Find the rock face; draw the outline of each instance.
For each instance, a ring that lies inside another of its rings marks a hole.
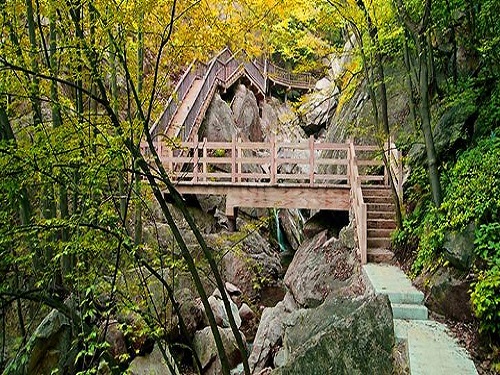
[[[320,130],[328,125],[331,118],[335,112],[338,103],[337,99],[340,92],[336,85],[332,83],[328,84],[323,80],[319,87],[324,87],[320,91],[316,91],[310,94],[305,95],[303,103],[298,109],[300,123],[307,135],[316,134]]]
[[[472,223],[462,231],[446,233],[443,246],[445,259],[449,261],[455,268],[462,270],[468,270],[472,264],[474,251],[475,227]]]
[[[20,354],[10,362],[5,370],[4,374],[31,374],[50,375],[56,369],[61,373],[73,373],[71,368],[74,361],[74,357],[75,353],[71,352],[72,342],[71,327],[68,318],[56,310],[52,310],[43,320],[36,329],[23,350]]]
[[[279,254],[271,248],[268,242],[257,232],[253,232],[242,239],[237,249],[230,248],[228,252],[223,256],[222,262],[223,270],[222,274],[225,279],[239,288],[245,296],[251,299],[257,297],[258,293],[254,284],[266,281],[276,280],[281,271],[281,266]],[[217,236],[217,240],[220,241],[221,236]],[[227,245],[232,246],[229,241]]]
[[[469,293],[470,287],[470,281],[464,279],[464,277],[450,267],[440,268],[432,275],[422,275],[414,281],[421,289],[425,290],[426,299],[425,304],[434,312],[442,315],[450,319],[461,321],[469,321],[473,319]]]
[[[239,132],[239,133],[243,139],[247,139],[253,142],[258,142],[263,140],[263,135],[260,120],[259,110],[256,98],[252,91],[247,89],[244,85],[239,85],[236,90],[231,108],[233,112]]]
[[[221,367],[220,360],[218,357],[216,345],[210,327],[207,327],[202,330],[197,332],[193,341],[193,346],[200,360],[205,375],[216,375],[221,373]],[[238,348],[236,340],[230,328],[219,328],[219,332],[221,336],[228,360],[231,368],[235,367],[242,359],[242,355]]]
[[[341,241],[334,238],[327,240],[327,231],[323,231],[311,239],[305,241],[297,251],[287,271],[284,281],[295,300],[301,307],[315,307],[321,304],[329,294],[340,295],[350,294],[351,283],[358,277],[357,268],[358,260],[354,249],[350,249]]]
[[[389,300],[386,296],[371,296],[365,299],[352,300],[348,299],[338,299],[328,300],[316,309],[299,310],[291,314],[285,321],[286,326],[283,340],[285,365],[275,370],[271,374],[299,374],[303,375],[332,374],[392,374],[392,351],[394,340],[392,312]]]
[[[228,315],[225,309],[222,297],[214,295],[211,295],[208,299],[210,306],[215,318],[217,325],[221,327],[226,327],[224,328],[230,327]],[[241,320],[238,309],[237,305],[229,298],[229,302],[231,306],[231,312],[238,328],[240,328],[241,324]]]
[[[284,302],[279,302],[274,308],[265,308],[262,314],[261,319],[255,338],[253,347],[248,361],[252,373],[258,373],[266,367],[273,363],[273,356],[275,352],[277,352],[282,343],[283,329],[283,322],[286,316],[290,314],[293,310],[286,307]]]
[[[129,366],[127,374],[134,375],[171,375],[172,373],[161,352],[157,344],[152,352],[144,356],[139,356],[134,359]],[[167,358],[171,358],[170,364],[175,370],[175,363],[170,353],[166,347],[163,348],[166,350]],[[173,373],[178,373],[178,369],[177,371]]]

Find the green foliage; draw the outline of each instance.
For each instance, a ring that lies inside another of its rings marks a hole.
[[[441,206],[438,210],[430,203],[428,198],[421,199],[414,210],[405,218],[402,229],[395,234],[394,240],[397,245],[402,246],[412,241],[419,241],[416,257],[412,267],[413,273],[418,273],[425,269],[432,269],[442,263],[441,249],[447,232],[464,229],[471,222],[475,224],[475,250],[477,279],[472,286],[471,299],[475,314],[481,320],[481,330],[495,336],[499,332],[500,322],[500,171],[497,166],[500,159],[500,138],[493,136],[479,142],[476,146],[462,153],[455,164],[442,177],[445,182],[445,195]],[[417,187],[424,182],[422,171],[417,169],[411,181],[413,187],[410,196],[415,200],[419,195],[414,192],[424,192],[427,188]]]

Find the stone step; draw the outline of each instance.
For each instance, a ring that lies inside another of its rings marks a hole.
[[[367,220],[377,220],[381,219],[386,220],[394,220],[394,216],[395,216],[394,212],[387,211],[383,212],[379,211],[367,211]]]
[[[428,309],[424,305],[412,304],[407,304],[391,303],[393,314],[393,319],[416,320],[428,320]]]
[[[392,304],[414,304],[419,305],[423,304],[424,298],[424,294],[413,286],[407,276],[396,266],[380,264],[365,264],[362,268],[368,286],[373,290],[375,294],[387,294]]]
[[[368,228],[367,233],[368,239],[373,238],[381,238],[390,239],[393,231],[393,229],[377,228]]]
[[[367,249],[367,261],[371,263],[390,263],[394,257],[394,253],[392,251],[385,249]]]
[[[399,342],[406,341],[407,353],[410,372],[411,375],[436,375],[447,374],[476,375],[477,371],[472,361],[465,350],[459,346],[455,339],[451,337],[447,329],[443,324],[433,321],[423,320],[425,321],[415,320],[411,321],[395,319],[394,324],[395,337]]]
[[[367,247],[368,249],[377,248],[389,248],[391,244],[391,240],[388,238],[372,238],[368,237],[367,240]]]
[[[396,222],[392,219],[374,219],[370,220],[367,220],[367,228],[370,229],[380,228],[381,229],[388,229],[395,230],[397,226],[396,227]]]
[[[385,212],[389,212],[393,213],[395,211],[394,204],[390,203],[377,203],[373,204],[369,203],[367,205],[367,211],[374,211]]]

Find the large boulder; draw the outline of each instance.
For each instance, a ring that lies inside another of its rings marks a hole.
[[[297,251],[287,271],[284,281],[290,292],[301,307],[315,307],[321,304],[328,295],[355,295],[358,291],[353,286],[359,283],[359,261],[355,249],[349,248],[340,240],[333,238],[328,239],[326,230],[305,241]]]
[[[216,375],[221,373],[221,365],[215,341],[210,327],[205,327],[203,330],[196,332],[193,342],[193,347],[199,358],[205,375]],[[227,357],[231,368],[235,367],[242,359],[242,354],[239,350],[236,340],[231,329],[229,328],[219,328],[218,329],[221,336]],[[243,341],[246,340],[242,334]]]
[[[293,250],[297,250],[302,242],[303,238],[302,227],[304,223],[304,219],[299,210],[297,209],[289,209],[287,210],[280,210],[278,215],[281,226],[288,243],[289,243]]]
[[[446,233],[445,235],[443,247],[445,259],[449,261],[455,268],[462,270],[469,270],[472,264],[474,257],[474,250],[475,228],[474,224],[472,224],[460,231],[454,231]]]
[[[272,249],[268,242],[257,232],[250,233],[237,233],[235,238],[235,234],[219,235],[213,238],[214,247],[218,247],[223,254],[222,263],[222,274],[224,279],[238,287],[247,298],[254,299],[259,296],[259,288],[263,287],[263,284],[270,283],[277,279],[281,272],[281,266],[279,253]],[[235,241],[239,244],[234,246]]]
[[[252,91],[247,89],[244,85],[239,85],[236,90],[235,93],[231,108],[233,112],[237,127],[242,138],[254,142],[258,142],[263,140],[263,135],[260,120],[259,109],[256,97]]]
[[[445,316],[446,318],[458,321],[471,321],[473,318],[469,291],[472,283],[464,277],[461,273],[450,267],[444,267],[431,274],[424,274],[418,277],[415,281],[418,287],[424,290],[426,297],[425,304],[435,313]]]
[[[332,84],[321,90],[305,95],[302,103],[297,110],[301,127],[302,127],[307,135],[315,134],[328,125],[332,116],[335,112],[338,102],[339,90],[335,84]]]
[[[4,374],[32,374],[47,375],[52,374],[56,369],[60,373],[72,373],[75,354],[71,349],[73,339],[71,325],[69,319],[57,310],[52,310],[43,320],[38,326],[23,350],[7,365]]]
[[[283,301],[279,302],[275,307],[269,308],[265,308],[262,313],[261,320],[255,338],[251,353],[249,357],[249,365],[251,370],[254,374],[258,373],[265,368],[273,363],[273,357],[278,351],[282,344],[283,328],[283,322],[288,315],[297,308],[297,307],[289,293]]]
[[[230,327],[229,318],[227,313],[221,296],[219,291],[218,295],[217,293],[212,294],[208,299],[210,306],[215,318],[216,322],[218,326],[227,328]],[[233,317],[238,328],[240,328],[241,324],[241,319],[239,315],[239,311],[237,305],[233,302],[229,296],[228,297],[231,308],[231,313]]]
[[[207,138],[208,141],[219,142],[230,141],[233,135],[237,134],[236,124],[235,123],[232,112],[228,104],[222,99],[218,93],[216,93],[213,98],[208,109],[199,131],[199,139]]]
[[[433,138],[437,156],[441,160],[445,160],[456,154],[456,151],[465,147],[469,141],[474,131],[474,125],[477,114],[477,107],[469,102],[450,107],[441,117],[433,129]],[[416,143],[411,149],[408,156],[411,163],[420,164],[424,164],[426,157],[425,146],[420,143]]]
[[[127,374],[134,375],[172,375],[169,365],[174,369],[173,373],[178,374],[179,372],[176,367],[174,360],[166,346],[162,346],[169,361],[168,365],[158,345],[155,345],[155,347],[151,353],[144,356],[138,356],[131,362],[127,371]]]
[[[329,374],[392,374],[392,350],[394,342],[394,331],[391,306],[387,296],[371,296],[364,299],[334,299],[325,301],[320,307],[313,309],[301,309],[289,315],[285,322],[283,345],[284,349],[284,365],[271,373],[274,374],[297,374],[306,375]]]

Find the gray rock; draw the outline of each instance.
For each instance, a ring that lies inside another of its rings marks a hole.
[[[272,363],[273,354],[281,346],[283,330],[282,323],[286,316],[290,314],[286,312],[283,302],[279,302],[274,308],[265,308],[262,314],[260,323],[257,332],[249,359],[249,365],[252,373],[257,373],[266,367],[268,363]]]
[[[231,109],[232,109],[240,135],[243,139],[247,139],[253,142],[258,142],[263,140],[263,135],[260,120],[258,104],[254,94],[243,85],[239,85],[236,90]]]
[[[230,296],[236,295],[237,296],[242,294],[241,290],[236,286],[233,284],[229,282],[226,282],[225,284],[225,288],[227,292]]]
[[[304,220],[297,208],[292,210],[280,210],[278,214],[283,231],[286,238],[293,250],[297,250],[303,240],[302,227],[304,223]]]
[[[237,134],[236,124],[233,118],[233,115],[229,106],[226,102],[221,99],[220,95],[216,92],[211,102],[199,131],[199,139],[207,138],[208,141],[218,142],[229,141],[231,140],[233,135]]]
[[[462,270],[467,270],[471,267],[474,257],[474,250],[475,228],[474,224],[468,224],[470,225],[463,230],[446,233],[443,246],[445,259],[449,261],[455,268]]]
[[[322,90],[330,88],[330,87],[332,83],[328,78],[324,77],[317,81],[315,85],[315,90],[321,91]]]
[[[281,367],[272,372],[272,374],[299,374],[303,375],[332,374],[392,374],[392,350],[394,342],[393,323],[391,307],[387,296],[371,296],[365,299],[330,299],[316,309],[302,309],[295,312],[290,316],[286,323],[283,342],[284,346],[284,355],[286,363]]]
[[[350,249],[354,249],[356,246],[356,234],[355,227],[353,222],[352,221],[349,225],[341,229],[339,233],[339,239],[344,246]]]
[[[458,321],[471,321],[473,317],[470,300],[470,295],[469,291],[471,287],[470,281],[465,279],[463,275],[448,267],[438,268],[436,272],[430,275],[426,274],[420,276],[414,281],[418,286],[425,291],[426,298],[425,303],[427,307],[435,313],[445,316],[447,318]]]
[[[259,291],[260,283],[265,281],[268,282],[276,279],[281,271],[281,266],[279,254],[270,247],[269,242],[264,239],[257,231],[244,236],[236,249],[233,243],[229,238],[221,244],[222,236],[213,237],[214,246],[219,247],[221,252],[225,253],[222,262],[222,275],[224,279],[238,287],[246,297],[252,299],[259,296]]]
[[[326,127],[334,113],[338,103],[337,99],[340,93],[338,89],[335,85],[331,85],[325,89],[308,94],[303,97],[303,101],[297,111],[300,123],[307,135],[316,134],[321,129]]]
[[[102,332],[106,331],[105,340],[109,345],[108,351],[112,355],[115,360],[120,361],[120,356],[127,354],[127,349],[126,340],[124,335],[119,326],[119,322],[115,320],[109,320],[107,328],[104,323],[101,327]]]
[[[72,344],[71,326],[68,318],[56,310],[52,310],[43,320],[35,330],[25,347],[6,367],[4,374],[34,374],[47,375],[52,374],[55,369],[62,373],[72,373],[72,364],[74,363],[75,353],[71,350]]]
[[[216,321],[217,325],[221,327],[230,327],[228,315],[225,308],[222,298],[219,293],[219,297],[213,295],[208,298],[208,301],[210,305]],[[236,324],[238,328],[241,326],[241,318],[240,318],[237,305],[229,298],[229,302],[231,307],[231,312],[234,318]]]
[[[351,284],[356,278],[359,265],[354,249],[349,249],[344,246],[341,241],[334,238],[327,240],[327,232],[323,231],[311,239],[305,241],[297,251],[288,269],[284,279],[285,284],[300,307],[314,307],[320,305],[328,295],[348,295],[355,294],[350,290]]]
[[[127,374],[134,375],[171,375],[172,373],[168,365],[165,360],[161,351],[157,344],[154,349],[149,355],[135,357],[133,361],[131,362],[127,371]],[[163,346],[164,350],[166,351],[166,355],[169,359],[169,363],[174,369],[174,374],[179,374],[179,370],[178,370],[174,360],[167,347]]]
[[[199,358],[205,374],[221,374],[221,365],[212,331],[211,331],[210,327],[205,327],[203,330],[196,332],[193,342],[193,347]],[[237,365],[242,359],[242,355],[238,348],[236,340],[230,328],[219,328],[219,330],[229,363],[231,368]],[[245,341],[243,334],[242,336],[243,340]]]
[[[470,102],[464,105],[462,104],[450,108],[443,114],[436,125],[433,129],[433,134],[434,144],[438,158],[443,159],[449,158],[449,155],[455,155],[455,150],[464,146],[473,132],[470,128],[474,122],[477,113],[477,109],[475,105]],[[423,164],[426,159],[426,154],[424,144],[418,144],[412,147],[408,155],[411,163]]]
[[[251,308],[245,303],[243,303],[239,310],[239,315],[241,318],[241,319],[245,321],[254,319],[256,315],[255,314]]]

